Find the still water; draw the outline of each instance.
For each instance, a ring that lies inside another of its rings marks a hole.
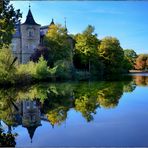
[[[16,134],[15,140],[18,147],[27,147],[34,146],[32,147],[63,146],[148,146],[148,74],[143,75],[136,75],[130,76],[131,80],[112,82],[78,82],[73,83],[37,84],[29,87],[19,88],[0,89],[0,117],[1,121],[0,126],[4,133],[9,133]]]

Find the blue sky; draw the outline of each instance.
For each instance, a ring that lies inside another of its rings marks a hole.
[[[67,19],[67,26],[69,33],[76,33],[81,32],[86,28],[88,24],[95,26],[95,34],[97,32],[99,40],[106,36],[110,36],[117,37],[120,41],[121,45],[124,49],[128,48],[129,49],[134,49],[138,53],[148,53],[148,1],[10,1],[16,9],[20,9],[23,14],[22,22],[24,22],[28,11],[29,2],[30,4],[33,15],[36,22],[42,25],[46,25],[50,24],[52,18],[54,18],[55,23],[59,23],[64,25],[64,17],[68,18]]]

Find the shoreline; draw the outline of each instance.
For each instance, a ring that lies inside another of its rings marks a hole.
[[[140,74],[144,73],[148,73],[148,70],[144,71],[145,70],[129,70],[129,73],[131,74],[134,73],[132,74],[138,73],[142,73]]]

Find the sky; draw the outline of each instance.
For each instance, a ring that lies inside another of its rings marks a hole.
[[[34,18],[37,23],[42,25],[49,25],[53,17],[55,23],[59,23],[64,25],[64,19],[66,16],[67,27],[70,34],[80,33],[89,25],[95,26],[95,34],[97,32],[99,40],[107,36],[112,36],[118,38],[120,42],[122,48],[127,49],[134,49],[138,54],[143,53],[148,53],[148,1],[11,1],[15,9],[20,9],[23,15],[21,22],[23,23],[25,21],[27,13],[29,8],[29,3],[31,6],[31,10]]]

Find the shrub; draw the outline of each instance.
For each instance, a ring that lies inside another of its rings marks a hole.
[[[4,48],[0,49],[0,83],[3,84],[10,83],[14,83],[14,81],[16,70],[15,60],[13,59],[15,59],[12,54],[11,50],[9,48],[3,47]]]
[[[30,83],[33,78],[35,77],[36,71],[36,63],[32,62],[30,62],[26,64],[20,64],[17,68],[17,76],[15,81],[18,83]]]
[[[45,60],[44,59],[42,55],[39,59],[38,63],[36,65],[36,71],[35,78],[41,80],[49,78],[50,75],[49,71],[49,67],[47,65],[47,61]]]
[[[50,75],[49,70],[49,66],[48,68],[47,63],[42,56],[39,59],[38,63],[35,63],[31,61],[29,63],[25,64],[21,64],[18,66],[17,73],[18,77],[17,78],[19,82],[19,80],[22,81],[26,81],[28,82],[32,80],[40,80],[47,79]]]
[[[56,77],[60,79],[70,79],[71,77],[71,73],[72,67],[70,63],[68,61],[64,60],[60,60],[56,62],[55,65],[56,69],[55,74]]]

